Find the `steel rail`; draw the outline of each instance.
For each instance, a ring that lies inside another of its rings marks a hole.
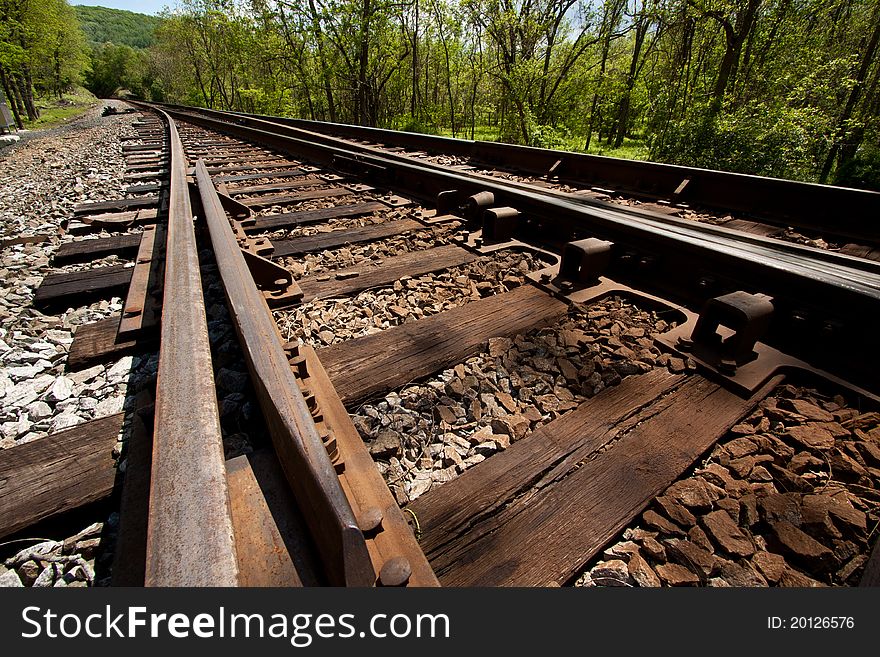
[[[195,175],[205,217],[231,315],[274,446],[287,479],[297,499],[332,584],[351,586],[372,586],[376,578],[364,537],[351,506],[344,492],[290,365],[274,320],[265,298],[258,289],[240,249],[204,161],[199,159],[195,167]]]
[[[240,133],[275,146],[294,146],[321,162],[332,166],[342,164],[334,155],[353,158],[353,166],[362,163],[365,175],[370,175],[369,166],[374,167],[374,174],[392,167],[396,173],[406,171],[414,175],[431,176],[431,183],[447,181],[446,185],[432,185],[425,194],[429,180],[407,185],[407,181],[398,176],[392,184],[422,198],[431,199],[433,189],[459,189],[466,187],[490,191],[498,198],[508,197],[521,203],[510,203],[522,211],[522,201],[533,207],[541,205],[579,214],[586,219],[599,220],[598,225],[583,228],[618,229],[630,232],[643,228],[659,239],[674,239],[734,257],[746,258],[753,263],[794,273],[801,277],[828,284],[880,300],[880,272],[873,263],[864,268],[860,259],[846,258],[846,262],[828,264],[814,258],[812,249],[802,251],[787,243],[772,241],[768,243],[739,239],[739,233],[725,234],[704,230],[704,224],[679,221],[669,226],[664,215],[656,214],[633,218],[627,208],[606,204],[600,207],[583,208],[569,199],[548,195],[541,191],[524,188],[509,188],[502,182],[430,166],[410,159],[398,160],[386,154],[376,155],[350,150],[347,143],[317,143],[303,139],[301,135],[272,132],[279,125],[264,121],[257,126],[243,126],[227,119],[209,119],[206,127]],[[198,122],[198,114],[178,113],[183,119]]]
[[[591,235],[615,243],[614,254],[607,275],[627,285],[653,292],[697,309],[709,298],[736,290],[766,293],[774,298],[775,316],[765,340],[821,368],[832,372],[844,372],[867,387],[877,387],[873,373],[880,364],[880,354],[853,346],[870,344],[880,329],[880,275],[850,266],[838,266],[765,245],[758,245],[684,226],[671,226],[664,222],[638,221],[618,209],[589,207],[530,190],[517,189],[450,170],[439,170],[412,162],[371,155],[292,136],[272,124],[259,128],[243,124],[255,121],[240,117],[215,118],[204,114],[171,110],[171,114],[191,123],[269,147],[432,204],[440,192],[455,190],[456,202],[464,202],[468,196],[486,191],[493,193],[495,206],[512,206],[521,212],[524,219],[517,235],[540,240],[550,235],[558,243]]]
[[[551,170],[562,179],[593,185],[602,184],[621,192],[672,198],[684,181],[688,181],[678,198],[689,203],[726,210],[741,211],[779,225],[796,227],[867,242],[873,245],[880,244],[880,192],[670,164],[641,161],[501,143],[444,137],[361,126],[241,113],[245,116],[269,120],[313,131],[468,158],[472,162],[503,166],[545,177]]]
[[[880,263],[844,254],[768,237],[751,234],[721,226],[691,221],[634,206],[628,206],[584,197],[580,195],[546,188],[538,188],[531,184],[470,171],[466,175],[493,185],[500,185],[528,192],[537,193],[599,210],[606,210],[631,217],[633,221],[642,222],[649,226],[664,224],[674,231],[679,226],[685,234],[702,233],[709,239],[717,237],[769,248],[778,253],[789,253],[797,257],[827,262],[836,267],[841,266],[880,274]],[[179,106],[167,106],[186,113],[197,113],[227,121],[233,120],[239,124],[278,132],[282,134],[360,153],[397,161],[411,163],[438,171],[448,171],[449,167],[391,152],[372,146],[352,142],[346,139],[315,131],[310,121],[311,130],[297,126],[304,121],[291,119]],[[870,205],[875,200],[880,203],[880,193],[864,191]],[[826,186],[817,186],[829,190],[842,189]],[[850,190],[858,193],[864,190]]]
[[[235,586],[238,581],[238,566],[229,506],[224,455],[208,334],[205,308],[183,148],[174,122],[165,112],[159,112],[167,124],[171,150],[170,191],[162,315],[149,502],[145,582],[146,586]]]

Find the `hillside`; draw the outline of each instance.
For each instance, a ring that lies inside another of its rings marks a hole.
[[[153,34],[156,27],[161,23],[162,19],[158,17],[122,10],[96,6],[84,6],[78,5],[74,7],[87,40],[93,44],[101,44],[109,42],[119,45],[126,45],[136,48],[145,48],[151,46],[156,41]]]

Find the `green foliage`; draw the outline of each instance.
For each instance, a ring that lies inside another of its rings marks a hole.
[[[880,47],[880,0],[470,0],[181,0],[175,13],[165,18],[144,66],[154,74],[144,91],[188,104],[295,116],[632,157],[645,157],[700,166],[816,181],[826,179],[872,185],[880,139]]]
[[[79,27],[74,10],[63,0],[0,0],[0,82],[15,112],[33,122],[39,118],[40,109],[35,100],[35,91],[53,95],[62,101],[63,94],[79,82],[88,62],[85,40]]]
[[[86,74],[86,85],[97,97],[108,97],[127,92],[139,98],[148,97],[151,84],[147,53],[127,46],[108,43],[93,49],[90,71]]]
[[[106,43],[129,46],[133,48],[148,48],[156,43],[154,32],[163,20],[159,17],[117,9],[95,6],[76,5],[74,9],[88,41],[93,45],[100,45]]]
[[[835,182],[840,185],[880,191],[880,145],[874,144],[864,144],[858,150],[854,157],[843,164],[838,172]]]
[[[827,116],[810,107],[802,108],[779,107],[761,103],[756,103],[717,114],[712,113],[708,107],[696,107],[691,113],[672,123],[667,130],[664,142],[656,144],[652,154],[662,160],[679,164],[769,176],[809,180],[814,174],[816,163],[826,149],[831,126]]]
[[[48,96],[37,100],[36,104],[40,112],[39,118],[32,121],[25,121],[24,126],[29,129],[45,129],[55,127],[81,115],[90,108],[95,106],[98,102],[94,95],[83,87],[73,86],[64,96],[61,100]]]

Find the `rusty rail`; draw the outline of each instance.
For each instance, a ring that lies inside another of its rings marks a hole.
[[[226,293],[231,316],[240,340],[259,402],[285,475],[298,500],[331,582],[336,585],[372,586],[376,579],[363,534],[343,490],[309,408],[298,385],[265,298],[257,288],[203,160],[196,163],[195,173],[202,204],[219,270]]]
[[[166,263],[151,475],[145,582],[147,586],[232,586],[238,582],[238,568],[229,507],[223,448],[207,328],[206,316],[183,149],[176,127],[168,115],[160,111],[168,126],[171,150],[170,197],[166,250]]]

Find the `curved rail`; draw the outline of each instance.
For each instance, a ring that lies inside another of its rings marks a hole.
[[[618,206],[589,207],[531,189],[518,188],[464,172],[428,166],[410,159],[361,152],[337,139],[262,120],[220,113],[171,110],[172,115],[201,127],[222,132],[257,143],[411,197],[432,202],[444,191],[450,207],[463,206],[472,195],[491,191],[494,207],[511,206],[522,214],[514,235],[529,241],[550,239],[558,249],[566,241],[590,236],[614,242],[613,256],[606,275],[634,288],[643,288],[699,309],[707,299],[736,290],[764,293],[774,298],[775,313],[767,339],[829,371],[851,370],[865,382],[880,363],[878,355],[859,353],[851,345],[870,344],[880,327],[880,274],[873,263],[856,259],[820,259],[782,242],[759,243],[704,230],[703,224],[671,224],[662,217],[636,217]]]
[[[880,274],[880,263],[840,253],[744,232],[720,226],[686,220],[635,206],[628,206],[584,197],[580,195],[547,188],[538,188],[533,184],[467,171],[467,176],[493,186],[498,185],[530,193],[537,193],[600,211],[607,210],[617,215],[624,215],[647,225],[667,225],[674,231],[680,226],[684,234],[703,234],[710,240],[716,238],[729,239],[814,261],[822,261],[838,266]],[[384,149],[349,141],[353,136],[342,138],[328,134],[342,124],[325,124],[301,120],[170,105],[162,105],[185,114],[196,113],[226,121],[234,118],[236,124],[269,130],[276,130],[293,137],[307,139],[316,143],[404,163],[410,163],[440,172],[450,171],[449,167],[391,152]],[[847,206],[861,206],[858,212],[870,214],[870,209],[876,204],[880,212],[880,193],[751,176],[745,176],[750,180],[763,181],[767,180],[809,186],[813,196],[820,194],[814,188],[834,197],[841,190],[854,194],[847,197]],[[433,137],[357,126],[341,126],[390,134],[386,141],[396,143],[392,135],[403,134],[402,143],[409,143],[411,137]],[[826,224],[822,230],[827,234],[836,232],[840,217],[835,215],[832,226]],[[867,235],[860,235],[861,241],[871,241],[871,225],[868,221]],[[488,142],[466,142],[516,148],[526,148]],[[800,224],[796,217],[786,216],[792,222],[782,222],[787,226]],[[442,147],[449,138],[435,138],[441,140],[437,145],[432,142],[434,149]],[[729,210],[733,209],[716,201],[713,205]],[[708,172],[733,176],[742,175],[723,172]],[[791,188],[788,193],[797,194],[800,188]]]
[[[874,245],[880,244],[880,192],[729,172],[492,142],[467,140],[351,125],[250,114],[244,114],[318,132],[465,157],[474,162],[503,166],[540,176],[552,175],[586,184],[607,186],[619,191],[671,198],[703,206],[744,212],[770,222],[868,242]]]
[[[170,186],[164,291],[155,414],[149,509],[145,582],[147,586],[234,586],[238,579],[238,567],[229,507],[224,456],[202,286],[183,148],[174,122],[165,112],[159,112],[168,125],[171,152]]]

